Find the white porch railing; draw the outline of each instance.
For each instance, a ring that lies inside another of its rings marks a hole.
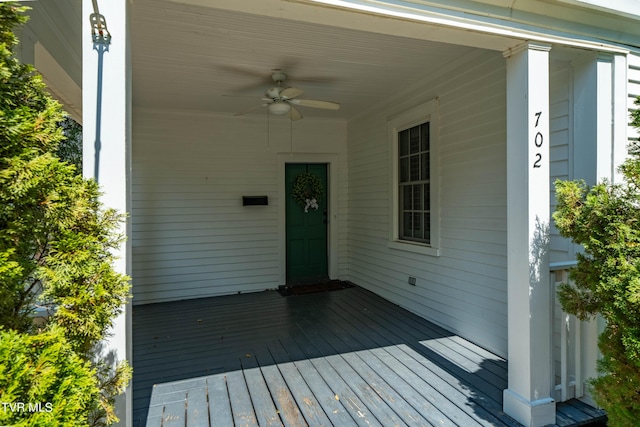
[[[553,322],[553,354],[555,378],[555,399],[559,402],[582,396],[583,392],[581,373],[581,333],[577,318],[564,312],[557,297],[557,291],[560,284],[569,282],[568,272],[571,265],[553,265],[551,269],[552,292],[554,293]]]
[[[552,290],[553,294],[553,354],[555,378],[555,398],[558,403],[574,398],[579,398],[590,402],[585,385],[586,380],[596,375],[596,362],[599,356],[597,346],[597,338],[598,332],[597,321],[582,322],[574,316],[563,311],[557,296],[557,291],[560,284],[570,282],[568,275],[570,268],[576,265],[575,261],[570,262],[550,264]]]

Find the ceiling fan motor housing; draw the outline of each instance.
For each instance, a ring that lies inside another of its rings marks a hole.
[[[286,79],[287,75],[281,70],[277,69],[273,71],[272,76],[273,81],[279,83],[283,82]]]
[[[281,87],[272,87],[265,91],[265,96],[269,98],[275,99],[280,97],[280,93],[282,89]]]

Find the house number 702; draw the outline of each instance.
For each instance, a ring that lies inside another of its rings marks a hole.
[[[535,135],[534,140],[534,144],[536,148],[541,148],[544,142],[544,138],[542,133],[538,131]],[[535,153],[535,160],[533,164],[533,168],[541,168],[542,154],[540,153]],[[535,112],[536,120],[534,128],[538,128],[540,118],[543,112]]]

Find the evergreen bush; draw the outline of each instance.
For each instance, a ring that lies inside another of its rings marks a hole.
[[[95,404],[99,395],[98,385],[89,363],[78,356],[69,345],[60,330],[55,329],[34,335],[10,331],[0,332],[0,360],[12,362],[0,364],[0,401],[3,405],[0,409],[0,424],[14,427],[39,426],[81,426],[89,424],[89,414],[96,409]]]
[[[30,425],[57,425],[52,421],[48,424],[36,417],[45,417],[26,411],[12,411],[5,403],[34,402],[30,399],[52,399],[53,410],[49,415],[65,426],[66,414],[74,412],[78,423],[68,425],[95,425],[110,424],[116,420],[113,408],[114,396],[121,392],[128,382],[131,371],[126,363],[111,367],[100,353],[100,342],[105,338],[114,318],[119,315],[130,296],[128,278],[112,269],[115,250],[123,241],[118,232],[124,216],[100,205],[98,185],[93,181],[84,179],[74,165],[59,158],[65,151],[62,123],[65,116],[61,107],[46,91],[41,78],[31,66],[19,63],[12,52],[18,41],[12,31],[14,26],[25,22],[24,8],[10,2],[0,2],[0,334],[0,373],[0,416],[11,416],[11,423]],[[33,322],[33,312],[36,304],[50,307],[50,315],[40,325]],[[25,361],[23,368],[15,360]]]
[[[625,162],[620,169],[625,183],[612,184],[605,181],[589,188],[583,181],[556,181],[557,209],[553,216],[561,235],[584,247],[584,252],[577,255],[578,265],[569,272],[574,284],[562,284],[559,291],[559,298],[564,310],[584,320],[601,315],[607,323],[599,338],[599,348],[603,356],[598,365],[599,376],[590,382],[594,398],[607,412],[611,426],[637,426],[640,418],[640,157],[636,154]],[[636,126],[640,126],[640,114],[637,110],[632,117]]]

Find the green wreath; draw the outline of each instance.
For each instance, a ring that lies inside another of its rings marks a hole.
[[[292,196],[295,201],[303,207],[305,208],[305,212],[308,212],[308,208],[311,207],[317,210],[318,208],[317,202],[319,202],[322,198],[324,193],[321,180],[316,176],[308,172],[301,172],[297,176],[293,186]]]

